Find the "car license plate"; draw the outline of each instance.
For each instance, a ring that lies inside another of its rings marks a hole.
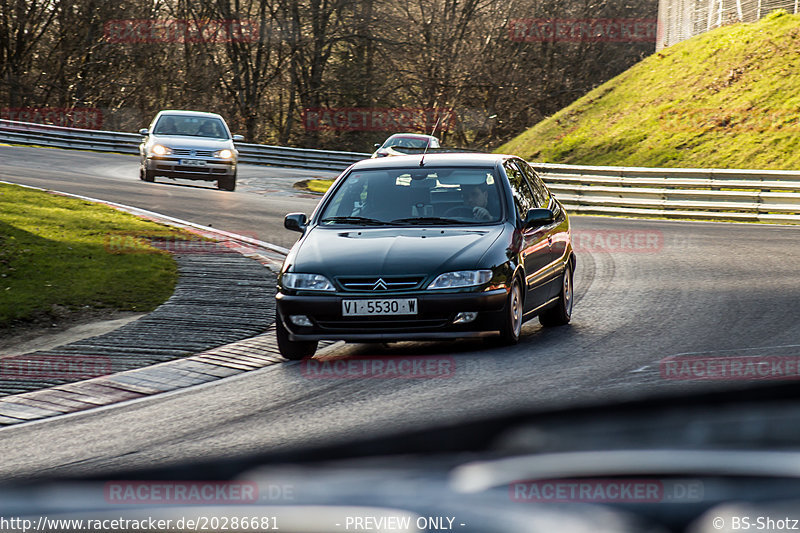
[[[390,315],[416,315],[418,311],[416,298],[408,299],[384,299],[362,300],[342,300],[342,312],[343,316],[367,316]]]
[[[198,166],[196,167],[206,166],[206,161],[202,160],[188,159],[183,159],[179,161],[182,166]]]

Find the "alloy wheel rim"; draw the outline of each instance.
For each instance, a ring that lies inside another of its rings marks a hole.
[[[567,269],[564,274],[563,291],[565,303],[566,314],[570,317],[571,313],[573,304],[571,277],[570,269]]]
[[[514,334],[517,338],[520,333],[522,325],[520,303],[520,290],[518,284],[514,284],[512,289],[511,304],[511,316]]]

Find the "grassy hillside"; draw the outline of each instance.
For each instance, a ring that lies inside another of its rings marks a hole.
[[[725,26],[677,44],[651,56],[499,148],[496,152],[517,154],[531,160],[560,163],[634,166],[800,169],[800,16],[778,11],[756,23]]]

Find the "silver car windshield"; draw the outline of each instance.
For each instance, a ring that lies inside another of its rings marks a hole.
[[[479,224],[498,222],[501,218],[502,212],[498,182],[492,168],[439,168],[421,169],[417,167],[412,169],[355,171],[350,173],[336,191],[319,218],[322,225],[343,224],[417,224],[424,225]]]
[[[437,142],[433,139],[416,137],[399,136],[395,137],[390,137],[381,148],[396,147],[421,148],[438,148],[439,146]]]
[[[156,135],[167,135],[190,136],[223,139],[229,139],[230,137],[227,129],[222,121],[216,118],[175,115],[162,115],[156,123],[153,133]]]

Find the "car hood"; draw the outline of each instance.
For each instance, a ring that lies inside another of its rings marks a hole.
[[[354,229],[315,227],[298,243],[287,261],[293,272],[318,273],[333,277],[344,276],[403,275],[433,275],[447,271],[486,268],[479,261],[503,231],[504,225],[496,224],[476,227],[380,228]]]
[[[169,147],[173,147],[202,150],[217,150],[226,148],[233,149],[233,143],[231,139],[218,139],[188,136],[168,135],[150,135],[148,142],[151,144],[157,143]]]

